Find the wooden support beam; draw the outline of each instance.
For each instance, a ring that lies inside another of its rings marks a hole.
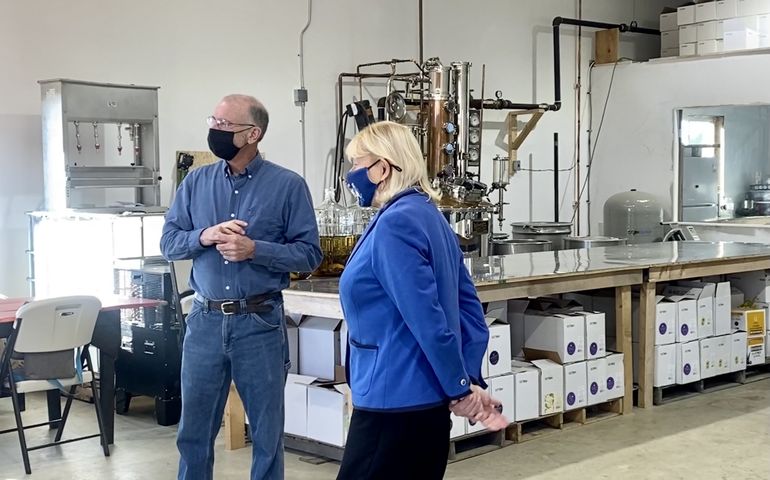
[[[619,59],[619,29],[610,29],[608,30],[600,30],[595,33],[595,64],[605,64],[616,63]]]

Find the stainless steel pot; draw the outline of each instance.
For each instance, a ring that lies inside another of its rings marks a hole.
[[[502,255],[518,253],[524,253],[550,251],[552,247],[550,241],[533,239],[507,239],[503,240],[493,240],[491,243],[491,255]]]
[[[583,237],[564,237],[564,249],[586,249],[594,247],[600,247],[613,246],[626,245],[628,241],[624,238],[620,238],[603,236],[587,236]]]
[[[551,249],[560,251],[563,247],[563,239],[571,234],[572,230],[572,224],[565,222],[522,222],[512,224],[512,235],[513,239],[524,239],[545,240],[551,242]]]

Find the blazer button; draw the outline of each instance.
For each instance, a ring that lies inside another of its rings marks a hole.
[[[465,386],[467,383],[466,378],[465,380],[464,378],[460,380],[460,384],[461,386]]]

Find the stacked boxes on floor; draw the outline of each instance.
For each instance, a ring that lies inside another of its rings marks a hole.
[[[746,332],[747,353],[746,358],[746,366],[752,366],[766,363],[766,359],[770,352],[768,348],[768,305],[770,301],[770,273],[766,271],[757,271],[738,274],[729,276],[731,282],[744,296],[745,301],[738,305],[733,304],[732,317],[732,328],[737,331]]]
[[[770,0],[709,0],[679,7],[675,13],[663,13],[660,18],[660,28],[662,33],[661,57],[675,56],[674,40],[678,41],[679,56],[709,55],[719,53],[770,47]],[[675,34],[673,28],[674,18],[678,29]]]

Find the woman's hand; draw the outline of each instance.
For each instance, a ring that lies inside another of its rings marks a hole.
[[[489,431],[498,431],[508,426],[509,422],[496,408],[500,406],[500,402],[490,396],[487,392],[477,385],[471,385],[471,394],[458,401],[450,402],[450,409],[455,415],[465,417],[477,422],[482,422]]]

